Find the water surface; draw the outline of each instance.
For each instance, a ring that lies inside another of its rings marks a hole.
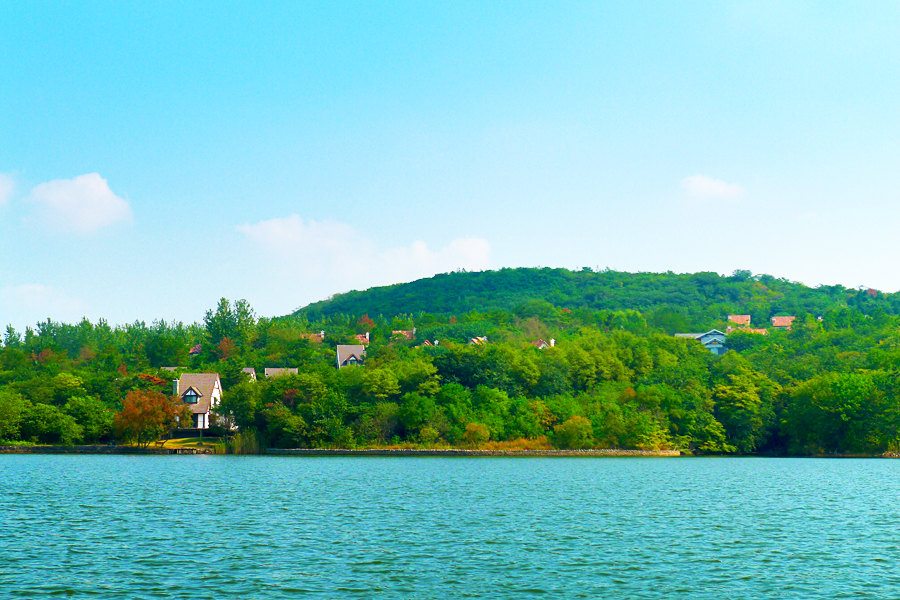
[[[254,598],[689,598],[693,599],[802,598],[883,598],[900,596],[900,576],[895,564],[900,558],[900,461],[736,458],[653,459],[610,458],[278,457],[0,455],[0,597]]]

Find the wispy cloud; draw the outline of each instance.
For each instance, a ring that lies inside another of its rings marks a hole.
[[[7,204],[11,198],[15,187],[15,182],[11,176],[0,173],[0,206]]]
[[[292,215],[237,227],[262,255],[267,270],[275,269],[293,276],[284,280],[286,291],[294,294],[295,302],[323,297],[337,291],[408,281],[458,269],[482,270],[491,267],[490,244],[482,238],[457,238],[442,248],[432,249],[423,241],[415,241],[407,246],[381,248],[374,240],[350,226],[339,222],[319,222]]]
[[[709,199],[718,199],[733,200],[738,199],[746,195],[746,190],[740,185],[703,175],[698,174],[684,178],[681,182],[682,189],[690,196],[694,198]]]
[[[90,173],[70,179],[62,179],[43,183],[33,188],[26,200],[38,207],[37,219],[54,230],[72,232],[81,234],[90,233],[119,222],[132,220],[132,213],[128,202],[111,191],[106,180],[97,173]]]

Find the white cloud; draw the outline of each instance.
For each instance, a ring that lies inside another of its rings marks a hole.
[[[80,301],[53,287],[35,283],[27,283],[18,285],[11,285],[0,288],[0,314],[16,315],[17,321],[14,325],[20,329],[26,325],[33,325],[50,317],[53,321],[76,322],[84,315],[84,304]]]
[[[408,281],[458,269],[482,270],[491,267],[489,242],[480,238],[457,238],[442,248],[432,249],[423,241],[416,241],[408,246],[381,248],[368,236],[343,223],[307,221],[296,215],[240,226],[236,228],[262,253],[264,277],[271,276],[278,270],[277,285],[289,306],[323,298],[335,292]]]
[[[11,199],[15,186],[15,182],[11,176],[0,173],[0,206],[5,205]]]
[[[681,182],[682,189],[689,195],[696,198],[713,199],[725,199],[732,200],[740,198],[746,194],[746,190],[741,185],[726,182],[722,180],[702,175],[694,175],[684,178]]]
[[[121,221],[131,221],[132,215],[128,202],[112,192],[107,183],[98,173],[90,173],[67,180],[56,180],[40,184],[31,190],[28,201],[39,207],[38,218],[53,229],[78,233],[90,233]]]

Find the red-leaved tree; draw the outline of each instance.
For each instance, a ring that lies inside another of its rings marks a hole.
[[[117,439],[121,442],[133,442],[142,447],[146,447],[178,424],[179,420],[189,421],[191,416],[190,407],[184,404],[176,397],[167,396],[157,391],[147,390],[131,390],[122,402],[122,410],[115,415],[113,426]]]

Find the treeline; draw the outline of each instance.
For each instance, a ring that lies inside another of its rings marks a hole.
[[[613,311],[636,310],[644,314],[650,324],[668,333],[706,328],[714,324],[722,324],[727,314],[750,314],[754,323],[763,326],[774,315],[790,315],[802,312],[818,315],[847,306],[866,314],[900,314],[900,294],[885,294],[875,290],[846,288],[839,285],[812,288],[781,278],[739,270],[726,277],[709,271],[691,274],[661,273],[633,273],[585,268],[580,271],[545,268],[508,268],[495,271],[448,273],[412,282],[339,294],[326,301],[314,303],[297,311],[295,315],[312,321],[341,314],[358,315],[387,315],[428,313],[447,315],[496,309],[519,314],[523,304],[537,299],[559,307]]]
[[[313,320],[304,317],[258,318],[246,302],[221,301],[200,324],[136,323],[121,327],[85,321],[74,325],[46,322],[21,334],[8,327],[0,351],[0,439],[12,442],[75,443],[112,441],[118,435],[113,423],[130,391],[171,393],[172,374],[161,367],[182,367],[186,372],[219,372],[225,388],[220,416],[236,424],[243,440],[274,447],[358,447],[387,445],[679,449],[700,453],[879,453],[900,448],[900,320],[881,296],[864,293],[866,300],[795,309],[794,329],[762,335],[738,332],[728,337],[729,352],[717,358],[693,340],[674,338],[659,322],[660,310],[599,309],[533,298],[519,299],[514,309],[490,308],[475,311],[332,314]],[[356,334],[370,336],[364,367],[335,368],[335,343],[357,343]],[[250,383],[240,369],[253,366],[261,378],[264,367],[298,367],[299,374]],[[753,312],[738,305],[690,329],[724,328],[725,314]],[[556,346],[540,350],[531,341],[553,338]],[[467,344],[475,336],[488,336],[486,345]],[[392,332],[415,329],[414,340]],[[325,331],[324,342],[309,334]]]

